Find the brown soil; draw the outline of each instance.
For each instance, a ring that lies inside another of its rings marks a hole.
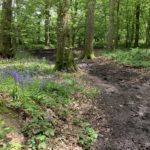
[[[25,143],[25,139],[22,133],[21,132],[21,127],[22,125],[21,118],[20,118],[18,113],[4,105],[0,107],[0,124],[2,125],[3,122],[3,126],[0,126],[0,130],[3,130],[3,128],[8,128],[12,130],[4,136],[6,137],[3,139],[0,138],[0,150],[1,148],[4,149],[1,147],[4,147],[9,144],[19,144],[21,145]],[[0,93],[0,99],[2,98],[6,98],[7,101],[8,97],[9,96],[3,96],[3,94],[5,95],[4,93]]]
[[[93,125],[97,125],[99,136],[97,141],[92,149],[95,150],[150,150],[150,76],[149,71],[139,70],[133,69],[128,67],[122,66],[110,61],[102,59],[96,59],[98,60],[83,63],[79,65],[81,69],[84,69],[87,74],[82,78],[87,81],[93,86],[97,87],[99,91],[96,101],[93,107],[97,107],[97,113],[89,112],[89,117]]]

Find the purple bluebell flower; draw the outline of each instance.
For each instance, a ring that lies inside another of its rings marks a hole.
[[[24,80],[24,82],[28,84],[32,84],[32,81],[29,75],[27,75]]]
[[[15,71],[11,72],[10,74],[14,79],[16,81],[20,83],[23,81],[21,76]]]
[[[15,71],[12,72],[10,72],[10,74],[14,79],[18,84],[19,82],[19,84],[21,87],[22,89],[24,84],[22,76],[20,75]]]
[[[25,79],[26,81],[30,81],[31,80],[28,74]]]

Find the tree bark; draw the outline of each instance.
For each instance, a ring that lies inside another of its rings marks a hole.
[[[130,45],[131,47],[130,42],[131,44],[130,39],[131,41],[130,34],[130,25],[131,21],[130,23],[129,11],[128,6],[129,8],[129,1],[127,0],[126,5],[126,38],[125,45],[127,49]]]
[[[34,44],[40,44],[41,42],[41,16],[42,18],[41,14],[37,14],[38,21],[37,22],[37,32],[36,43]]]
[[[96,0],[88,0],[87,6],[86,19],[86,26],[85,41],[85,45],[84,52],[82,58],[88,59],[92,59],[96,56],[94,56],[93,46],[94,30],[94,15],[96,3]]]
[[[116,0],[110,0],[109,3],[109,22],[108,26],[107,41],[107,48],[110,50],[114,49],[115,31],[114,22],[115,22],[114,18],[115,12],[115,8]]]
[[[134,39],[135,31],[135,22],[134,17],[132,23],[131,27],[130,40],[129,39],[130,43],[129,41],[129,46],[133,47],[134,43]]]
[[[45,46],[48,47],[50,46],[50,13],[51,1],[49,0],[45,0]]]
[[[137,0],[136,3],[136,14],[135,19],[136,17],[135,26],[135,38],[134,47],[138,47],[139,45],[139,39],[140,25],[140,7],[141,3],[140,5],[140,0]]]
[[[13,57],[14,53],[12,47],[11,38],[12,40],[11,36],[11,32],[12,28],[11,29],[12,21],[12,0],[4,0],[2,4],[2,15],[1,24],[0,39],[0,55],[3,57]]]
[[[120,0],[117,0],[117,7],[116,11],[117,9],[116,16],[116,25],[115,29],[116,27],[115,40],[115,48],[119,47],[118,46],[119,36],[119,26],[120,20],[119,16],[120,6]]]
[[[55,66],[56,70],[63,71],[61,70],[70,71],[68,72],[76,71],[76,67],[73,56],[72,49],[71,25],[70,20],[71,22],[71,14],[70,9],[71,1],[69,0],[59,0],[58,3],[58,17],[57,24],[58,22],[57,29],[57,49],[56,60],[56,64]]]
[[[146,37],[146,46],[149,47],[150,47],[150,7],[149,9],[149,15],[147,24]]]
[[[75,43],[76,45],[75,41],[76,43],[76,37],[78,30],[74,25],[75,23],[76,25],[77,18],[78,12],[77,14],[79,2],[76,0],[74,2],[74,7],[73,5],[74,11],[72,17],[72,22],[73,26],[72,27],[72,46],[75,47]]]

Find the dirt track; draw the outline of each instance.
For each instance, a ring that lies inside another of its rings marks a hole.
[[[98,126],[99,134],[98,140],[95,144],[92,149],[95,150],[150,150],[150,71],[145,74],[139,70],[119,65],[110,61],[102,59],[98,59],[90,62],[79,63],[80,68],[84,70],[86,74],[83,78],[84,81],[89,81],[90,84],[98,88],[100,92],[96,99],[96,104],[93,105],[93,109],[96,105],[98,111],[96,112],[89,111],[88,115],[90,120],[94,126]],[[49,54],[42,55],[37,53],[36,57],[37,56],[40,58],[44,56],[49,60],[52,61],[54,60],[53,53]]]
[[[141,72],[134,69],[129,69],[128,67],[124,67],[111,62],[99,59],[95,61],[87,63],[86,65],[81,65],[81,67],[88,73],[85,79],[90,81],[90,83],[98,88],[101,92],[101,94],[97,96],[96,100],[96,105],[101,113],[102,112],[104,114],[96,114],[98,119],[94,120],[93,124],[99,124],[99,136],[97,141],[93,148],[95,150],[150,150],[150,77],[147,73],[147,76],[142,74]]]

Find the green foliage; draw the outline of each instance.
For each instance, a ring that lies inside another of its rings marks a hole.
[[[23,146],[17,143],[11,143],[13,142],[8,143],[8,138],[7,140],[6,135],[13,131],[13,129],[6,126],[5,122],[4,121],[3,122],[1,118],[0,121],[0,141],[3,143],[5,143],[5,148],[1,148],[0,146],[0,150],[13,150],[11,149],[17,150],[21,150],[22,147]]]
[[[84,92],[84,93],[87,97],[92,98],[96,96],[97,94],[97,89],[95,88],[89,88],[91,89],[86,89]]]
[[[98,135],[92,127],[90,127],[90,124],[85,122],[84,121],[81,125],[82,129],[79,134],[79,141],[78,141],[80,145],[84,147],[85,150],[89,150],[91,146],[94,142],[96,142],[97,137]]]
[[[26,50],[35,50],[44,48],[45,36],[45,8],[46,0],[41,0],[31,1],[27,0],[25,1],[17,1],[16,6],[15,4],[13,8],[12,31],[11,33],[12,37],[13,49]],[[125,47],[126,42],[131,43],[127,46],[133,47],[134,37],[131,36],[135,34],[134,28],[135,20],[135,7],[137,1],[133,0],[122,0],[119,4],[118,13],[119,15],[117,19],[117,5],[115,11],[115,19],[114,17],[116,28],[118,25],[118,38],[119,46]],[[73,0],[71,5],[71,9],[72,19],[70,23],[72,26],[72,39],[74,47],[81,47],[84,45],[85,27],[86,20],[85,17],[87,0]],[[108,28],[109,16],[109,0],[97,0],[95,18],[95,25],[94,46],[97,48],[105,47],[106,43],[106,36]],[[141,3],[140,27],[140,36],[139,43],[140,41],[140,46],[145,45],[146,41],[146,36],[148,32],[149,9],[150,3],[148,0],[146,0]],[[57,25],[57,1],[51,1],[50,16],[50,20],[49,24],[50,30],[49,32],[50,36],[50,47],[55,49],[57,41],[56,31]],[[0,9],[0,27],[1,25],[1,19],[3,19],[2,12]],[[117,21],[120,23],[117,25]],[[1,4],[2,6],[2,1]],[[19,57],[21,56],[16,56]]]
[[[5,123],[0,119],[0,139],[4,139],[6,135],[7,134],[13,130],[7,127],[5,127]]]
[[[68,116],[74,113],[70,109],[70,105],[73,101],[73,95],[78,92],[79,92],[88,97],[93,97],[96,93],[95,89],[92,90],[88,89],[87,91],[80,85],[75,81],[73,74],[61,73],[57,72],[53,72],[51,66],[49,66],[47,62],[42,61],[30,58],[27,64],[27,61],[21,59],[17,60],[5,61],[3,60],[0,64],[1,69],[2,67],[2,72],[12,72],[17,71],[17,79],[9,75],[7,76],[1,74],[0,79],[1,82],[0,87],[0,92],[7,93],[9,94],[11,99],[7,105],[15,110],[22,112],[24,118],[29,120],[25,122],[22,131],[27,138],[28,146],[34,149],[46,149],[48,146],[48,140],[51,138],[55,138],[57,132],[57,136],[59,135],[56,124],[57,124],[58,119],[65,121],[68,117]],[[84,127],[86,126],[80,126],[82,131],[81,135],[85,136],[85,141],[81,142],[84,147],[88,141],[88,148],[94,140],[94,131],[90,130],[90,126]],[[23,89],[20,85],[20,78],[23,79],[26,75],[30,76],[29,84],[23,84]],[[4,105],[2,100],[0,103],[0,107]],[[54,113],[58,118],[53,117]],[[49,108],[52,113],[49,113]]]
[[[37,118],[34,117],[31,121],[31,122],[26,125],[23,129],[24,130],[22,130],[25,136],[29,138],[28,142],[29,148],[30,146],[33,150],[38,148],[39,149],[45,149],[47,146],[47,142],[45,142],[49,139],[47,138],[53,137],[55,134],[55,130],[53,126],[52,125],[50,120],[44,120]]]
[[[21,150],[22,146],[21,144],[17,143],[10,143],[7,148],[7,150],[13,150],[11,149],[17,150]]]
[[[128,50],[122,51],[124,50],[118,50],[106,52],[104,52],[100,55],[107,57],[107,58],[115,60],[122,64],[124,64],[139,68],[139,67],[143,67],[147,68],[150,67],[150,49],[143,49],[135,48],[137,49],[133,49],[126,51]]]

